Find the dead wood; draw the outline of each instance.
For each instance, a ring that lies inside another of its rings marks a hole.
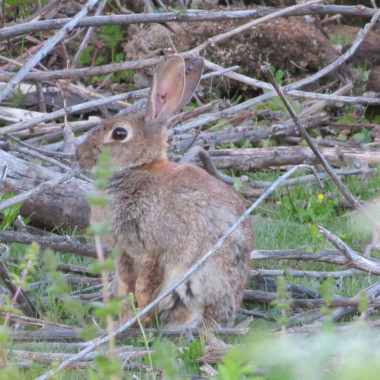
[[[341,297],[335,297],[330,303],[326,303],[323,299],[291,299],[291,304],[293,308],[301,307],[304,308],[316,308],[322,306],[322,305],[332,307],[358,307],[360,301],[349,298]],[[277,293],[258,290],[245,290],[244,294],[243,301],[249,303],[269,303],[274,301],[278,299]],[[373,305],[379,308],[380,303],[378,302],[374,302]]]
[[[26,330],[10,332],[10,338],[15,341],[43,340],[50,341],[66,341],[71,342],[82,341],[81,334],[81,329],[69,329],[57,327],[49,327],[47,326],[35,331]],[[228,336],[243,335],[248,332],[248,328],[218,328],[212,330],[212,333],[218,336]],[[151,334],[155,336],[161,335],[168,337],[182,336],[184,334],[184,330],[173,330],[165,329],[162,331],[155,329],[148,329],[144,329],[146,335]],[[116,336],[117,340],[138,338],[142,336],[141,330],[136,328],[129,328]],[[194,337],[199,337],[199,329],[190,329],[190,330]],[[104,331],[98,336],[103,336]]]
[[[309,289],[300,285],[288,283],[286,286],[288,290],[293,298],[303,298],[320,299],[321,297],[320,293],[315,290]],[[259,276],[251,276],[252,283],[255,289],[261,289],[266,291],[277,292],[277,284],[275,280],[271,278],[267,277]]]
[[[24,62],[22,67],[6,84],[0,91],[0,104],[18,84],[22,81],[26,74],[30,71],[53,49],[58,43],[64,39],[68,32],[74,28],[77,24],[80,19],[87,15],[90,9],[94,7],[98,0],[88,0],[87,2],[75,16],[62,26],[62,28],[43,44],[43,46],[29,59]]]
[[[96,257],[95,245],[89,244],[83,244],[66,236],[42,236],[30,234],[26,232],[8,231],[0,231],[0,241],[4,243],[15,243],[30,244],[33,242],[37,242],[40,246],[42,250],[49,248],[56,251],[73,253],[80,256],[91,257]]]
[[[13,360],[32,360],[33,362],[42,364],[46,365],[50,365],[54,362],[61,362],[73,356],[72,354],[66,353],[53,353],[45,352],[25,351],[13,349],[5,351],[11,356]],[[146,348],[138,347],[134,347],[122,346],[115,349],[119,358],[123,360],[129,360],[140,359],[144,357],[147,353]],[[71,363],[71,368],[87,368],[90,363],[89,362],[94,360],[97,357],[106,353],[104,348],[97,352],[92,352],[87,355],[82,357],[80,361]]]
[[[352,306],[348,307],[341,307],[333,311],[332,317],[334,322],[337,322],[357,312],[358,308],[357,306]],[[367,297],[369,302],[373,301],[371,300],[376,300],[380,295],[380,281],[371,285],[365,289],[364,290],[366,297]],[[354,297],[352,299],[356,301],[359,301],[363,291],[362,291]]]
[[[296,260],[314,261],[321,262],[325,262],[338,265],[346,265],[347,261],[344,255],[340,251],[336,250],[327,249],[322,251],[316,252],[305,252],[294,250],[256,250],[251,252],[251,259],[255,261],[258,260],[266,260],[270,259],[277,260],[281,259]]]
[[[225,128],[224,130],[216,132],[202,132],[197,136],[191,133],[174,134],[169,147],[169,152],[176,153],[183,153],[191,144],[195,145],[199,145],[203,147],[217,147],[226,144],[237,144],[247,140],[252,144],[257,144],[263,140],[277,137],[297,134],[293,120],[282,123],[277,123],[270,127],[263,126],[241,125]],[[318,115],[305,117],[305,128],[312,128],[318,126],[322,123],[327,122],[328,118],[326,113],[321,112]]]
[[[279,9],[267,7],[258,7],[258,9],[241,11],[224,11],[220,12],[208,11],[193,11],[164,13],[117,15],[85,17],[75,27],[85,27],[106,25],[151,23],[174,22],[191,22],[214,21],[240,20],[268,15]],[[312,5],[289,12],[287,16],[298,16],[310,14],[334,14],[353,15],[363,17],[372,17],[376,10],[366,7],[326,5]],[[30,22],[4,27],[0,33],[0,40],[14,37],[20,35],[46,30],[58,29],[71,19],[64,18],[62,19],[56,19]]]
[[[218,169],[230,169],[230,168],[244,172],[245,171],[267,168],[273,166],[296,165],[303,163],[314,165],[319,162],[310,148],[295,146],[289,146],[287,147],[263,148],[227,149],[216,150],[208,152],[212,159]],[[344,166],[345,164],[341,157],[352,159],[365,162],[372,167],[377,166],[380,162],[380,154],[379,150],[371,150],[365,151],[354,148],[344,148],[339,150],[331,148],[322,148],[321,152],[332,166]]]
[[[203,168],[209,173],[215,177],[228,184],[234,184],[234,179],[217,170],[207,151],[199,146],[195,146],[189,151],[184,155],[180,161],[180,164],[185,164],[200,160]]]
[[[364,213],[360,204],[356,198],[352,194],[347,187],[335,173],[329,163],[324,156],[320,151],[317,146],[311,138],[307,132],[301,121],[288,101],[282,89],[275,80],[269,68],[270,67],[263,67],[263,70],[278,94],[288,111],[295,123],[300,134],[306,141],[318,160],[325,170],[329,175],[331,179],[346,199],[351,205]],[[371,24],[368,24],[369,27],[375,23],[380,16],[380,11],[377,11],[371,20]]]
[[[345,243],[338,237],[327,230],[321,226],[319,226],[320,231],[323,236],[332,244],[342,252],[346,258],[348,265],[363,271],[371,273],[371,274],[380,275],[380,260],[373,259],[365,257],[361,255],[353,250]]]
[[[273,277],[284,276],[286,277],[288,272],[292,277],[303,277],[321,279],[326,279],[331,277],[337,279],[344,277],[351,277],[361,273],[360,271],[353,269],[344,270],[340,271],[317,271],[299,270],[295,270],[289,269],[286,271],[282,270],[260,269],[251,270],[251,276],[264,276]]]
[[[84,229],[88,224],[90,210],[86,198],[85,193],[91,190],[91,185],[83,180],[72,178],[66,182],[56,186],[48,191],[41,193],[26,200],[21,209],[21,214],[28,217],[32,215],[32,219],[36,222],[46,226],[54,227],[59,226],[77,226]],[[9,192],[21,193],[32,189],[43,182],[58,178],[62,175],[56,171],[45,168],[41,166],[18,158],[0,149],[0,162],[6,163],[8,167],[8,175],[5,181],[5,186],[2,192],[11,193]]]

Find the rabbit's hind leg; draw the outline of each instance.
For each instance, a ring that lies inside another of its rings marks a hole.
[[[158,307],[159,315],[159,320],[166,326],[173,329],[192,328],[198,327],[203,321],[203,308],[202,306],[203,302],[197,302],[199,301],[192,290],[192,283],[190,279],[186,283],[180,286],[161,302]]]

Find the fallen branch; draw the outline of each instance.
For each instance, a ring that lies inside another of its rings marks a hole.
[[[14,341],[53,341],[57,342],[61,341],[68,342],[84,341],[81,335],[81,329],[64,328],[55,326],[47,326],[37,330],[19,330],[10,332],[10,338]],[[162,336],[169,337],[176,337],[184,335],[184,330],[167,329],[161,330],[153,328],[144,329],[146,335]],[[229,336],[244,335],[248,332],[249,328],[217,328],[210,331],[217,336]],[[128,328],[116,336],[116,340],[133,339],[143,336],[141,330],[136,328]],[[200,333],[199,328],[189,330],[194,337],[198,337]],[[81,347],[90,346],[92,342],[86,342],[86,345]],[[103,337],[103,331],[98,335]]]
[[[357,308],[359,304],[359,300],[354,300],[350,298],[340,297],[335,297],[332,301],[328,303],[322,299],[291,299],[291,305],[295,308],[299,307],[306,308],[318,308],[322,306],[335,307],[355,307]],[[278,299],[277,293],[258,290],[246,290],[244,293],[243,301],[249,303],[251,302],[256,303],[269,303],[274,301]],[[371,306],[379,307],[380,303],[378,302],[373,302]]]
[[[199,54],[203,50],[210,46],[214,46],[214,45],[232,37],[245,31],[259,24],[263,23],[272,19],[286,15],[295,10],[300,9],[314,5],[321,2],[323,0],[311,0],[306,3],[302,3],[298,4],[278,10],[270,14],[237,27],[233,29],[210,38],[205,42],[190,50],[191,53]]]
[[[193,11],[189,10],[177,12],[164,13],[142,14],[116,15],[86,17],[79,21],[76,27],[84,27],[108,25],[150,23],[179,22],[227,21],[236,20],[241,20],[250,18],[259,17],[278,11],[278,8],[263,7],[259,7],[253,10],[218,12],[210,11]],[[364,17],[371,17],[376,13],[374,9],[362,6],[314,5],[295,10],[287,14],[287,16],[298,16],[312,14],[335,14],[350,15]],[[10,26],[0,29],[0,40],[11,38],[23,34],[28,34],[45,30],[58,29],[70,20],[68,18],[29,22]]]
[[[260,260],[284,260],[282,259],[291,260],[298,260],[309,261],[324,262],[339,265],[347,265],[347,260],[341,252],[336,250],[327,249],[322,251],[316,252],[305,252],[294,250],[255,250],[251,252],[251,259],[255,261]]]
[[[322,235],[341,252],[342,252],[346,259],[347,265],[372,274],[380,275],[380,260],[373,259],[365,257],[361,255],[353,250],[345,243],[338,237],[326,229],[319,225],[319,229]]]
[[[96,257],[95,245],[89,244],[83,244],[66,236],[45,236],[33,235],[26,232],[10,231],[0,231],[0,242],[7,243],[13,243],[30,244],[34,242],[38,243],[42,250],[49,248],[55,251],[73,253],[80,256],[89,257]]]
[[[310,148],[297,146],[282,146],[273,148],[250,148],[213,150],[208,152],[217,169],[233,169],[245,172],[251,170],[267,168],[273,166],[297,165],[302,163],[314,165],[319,163],[319,162]],[[337,166],[346,165],[342,160],[342,157],[353,159],[367,163],[371,167],[377,166],[380,162],[380,150],[369,150],[365,151],[353,148],[343,148],[338,150],[334,148],[321,148],[321,152],[332,165]]]
[[[361,273],[359,270],[351,269],[339,271],[319,271],[297,270],[288,269],[287,271],[281,270],[253,269],[255,270],[251,270],[251,277],[256,276],[277,277],[282,276],[286,277],[289,273],[293,277],[297,278],[300,277],[312,278],[321,279],[326,279],[331,277],[337,279],[344,277],[351,277]]]

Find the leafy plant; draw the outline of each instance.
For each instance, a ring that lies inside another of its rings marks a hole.
[[[254,369],[253,365],[249,363],[248,359],[249,357],[246,352],[237,347],[233,347],[228,353],[222,360],[222,362],[218,364],[218,374],[220,380],[231,380],[252,379],[256,379],[258,380],[263,378],[248,376],[253,374]]]
[[[13,224],[20,212],[21,206],[22,208],[22,203],[20,203],[1,211],[0,212],[0,216],[1,214],[3,220],[2,221],[0,228],[2,230],[6,230]],[[3,194],[5,195],[0,195],[0,201],[1,201],[12,198],[15,194]]]

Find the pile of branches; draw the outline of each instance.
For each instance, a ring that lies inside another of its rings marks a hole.
[[[92,180],[77,169],[74,157],[75,148],[82,140],[82,134],[101,122],[99,117],[88,115],[96,113],[107,117],[126,108],[140,106],[149,89],[144,89],[111,95],[75,84],[77,79],[129,70],[141,70],[154,67],[164,59],[160,56],[147,59],[81,68],[75,67],[96,26],[118,24],[220,21],[254,19],[245,24],[213,37],[188,51],[180,52],[185,58],[200,54],[208,47],[219,44],[259,24],[278,17],[301,15],[347,14],[370,19],[349,49],[320,71],[280,88],[268,68],[262,67],[268,82],[240,74],[236,66],[225,68],[205,58],[205,67],[210,71],[202,77],[223,76],[246,86],[267,91],[236,105],[220,101],[214,101],[174,116],[170,122],[169,139],[169,154],[172,159],[195,162],[227,182],[232,179],[219,171],[225,169],[241,172],[266,168],[293,168],[275,182],[245,180],[242,190],[243,195],[256,200],[243,217],[245,218],[280,185],[290,185],[330,177],[342,194],[347,206],[358,210],[373,226],[374,231],[379,230],[379,224],[352,195],[339,178],[345,175],[374,174],[380,161],[380,153],[367,144],[355,146],[327,139],[313,140],[306,131],[316,126],[343,128],[319,110],[330,104],[380,105],[380,98],[373,96],[346,96],[353,83],[344,83],[332,94],[299,90],[337,69],[353,55],[380,17],[380,11],[364,7],[323,5],[321,0],[313,0],[304,4],[280,9],[261,7],[253,10],[191,11],[100,16],[105,7],[106,1],[89,0],[75,16],[69,19],[30,21],[7,26],[0,30],[0,40],[10,44],[18,42],[21,35],[49,31],[49,38],[42,42],[30,37],[27,42],[39,43],[27,51],[30,56],[21,64],[21,57],[5,58],[8,67],[20,67],[16,74],[7,70],[1,70],[0,103],[5,104],[15,89],[34,92],[40,106],[39,112],[4,105],[0,107],[0,155],[2,192],[18,194],[0,203],[0,212],[22,202],[21,214],[32,217],[33,223],[48,229],[58,225],[83,228],[88,225],[90,213],[85,194],[92,189]],[[22,366],[29,366],[33,363],[49,364],[54,361],[62,362],[59,368],[86,368],[95,357],[94,349],[107,342],[110,337],[105,334],[93,341],[82,342],[78,329],[35,318],[37,311],[28,293],[13,284],[7,266],[20,264],[3,258],[0,262],[0,274],[12,298],[26,314],[22,317],[7,313],[6,322],[23,327],[10,333],[13,341],[12,356]],[[354,251],[336,236],[321,226],[320,233],[337,248],[316,253],[292,251],[252,251],[252,261],[273,259],[308,260],[332,263],[345,269],[333,272],[289,270],[293,277],[340,278],[361,273],[380,274],[380,262],[368,256],[374,244],[363,254]],[[48,234],[38,228],[26,226],[20,221],[18,231],[0,231],[0,241],[6,244],[14,242],[28,244],[35,240],[41,247],[92,258],[96,257],[95,246],[64,236]],[[289,284],[294,315],[290,319],[291,329],[315,330],[323,319],[319,308],[326,303],[319,292]],[[101,281],[84,267],[59,263],[58,269],[64,271],[68,284],[75,286],[82,285],[83,289],[72,293],[72,297],[87,302],[102,299]],[[246,290],[245,303],[268,304],[276,298],[274,277],[286,275],[282,270],[255,269],[250,273],[256,289],[264,284],[266,290]],[[64,48],[74,33],[81,33],[84,37],[75,57],[70,57],[71,67],[52,70],[41,65],[41,60],[55,49]],[[304,139],[309,147],[293,145],[270,148],[219,149],[206,152],[205,148],[249,140],[253,145],[272,138],[297,143]],[[338,321],[358,311],[359,295],[351,298],[335,297],[327,306],[334,307],[333,320]],[[287,120],[278,120],[278,113],[271,111],[253,111],[249,108],[280,95],[290,116]],[[120,346],[118,356],[129,361],[126,367],[134,369],[131,360],[143,357],[147,350]],[[380,307],[380,281],[365,289],[371,309]],[[286,97],[295,97],[314,101],[300,115],[296,116]],[[117,339],[139,335],[140,331],[131,329],[134,319],[115,330]],[[252,128],[244,122],[256,116],[276,120],[275,124],[266,127]],[[182,277],[183,282],[227,239],[227,233],[203,258]],[[61,108],[47,113],[47,86],[61,102]],[[319,166],[323,171],[294,179],[287,178],[297,170],[311,167]],[[231,329],[216,329],[213,333],[223,336],[247,333],[246,325]],[[209,125],[225,118],[232,126],[218,132],[209,132]],[[35,340],[42,340],[44,345],[61,353],[37,353]],[[273,320],[266,312],[241,309],[242,314]],[[62,354],[62,343],[68,340],[72,349],[79,350],[79,354]],[[66,97],[68,93],[80,99],[68,105]],[[156,300],[140,313],[140,317],[160,301]],[[213,354],[201,359],[206,363],[215,362]],[[167,330],[165,334],[175,337],[183,332]],[[41,8],[35,17],[45,14],[49,9]],[[30,289],[35,290],[44,284],[35,282]],[[376,128],[373,124],[361,124],[357,127]],[[72,115],[85,115],[85,120],[74,119]],[[38,330],[28,331],[29,325],[40,326]],[[85,17],[95,7],[95,16]],[[298,308],[311,310],[299,314]],[[229,233],[244,219],[240,218]],[[53,370],[40,379],[53,375]],[[147,329],[154,334],[158,331]]]

